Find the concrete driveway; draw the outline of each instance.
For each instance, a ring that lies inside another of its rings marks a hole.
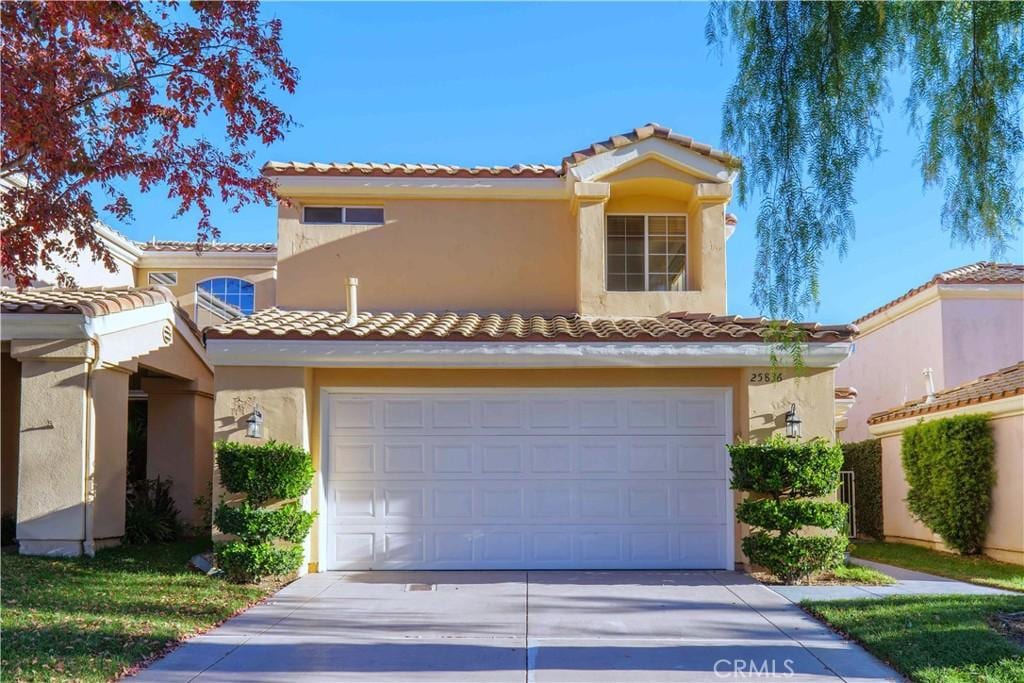
[[[291,584],[266,603],[183,645],[136,677],[145,681],[497,681],[538,682],[779,680],[788,681],[876,681],[901,679],[857,646],[843,640],[782,597],[744,575],[731,572],[345,572],[310,575]]]

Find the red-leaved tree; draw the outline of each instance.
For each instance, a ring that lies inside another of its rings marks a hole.
[[[111,270],[115,263],[94,230],[99,205],[121,220],[132,217],[132,207],[121,187],[134,180],[143,193],[164,182],[179,214],[198,209],[197,244],[220,235],[211,221],[211,202],[225,202],[235,210],[248,203],[271,203],[274,189],[252,166],[254,140],[267,144],[281,139],[293,120],[270,100],[269,90],[295,91],[297,72],[281,53],[281,22],[260,19],[258,2],[213,3],[55,2],[2,2],[1,9],[0,95],[2,102],[2,156],[0,170],[0,227],[2,231],[2,271],[20,287],[27,286],[40,265],[56,273],[61,286],[74,283],[60,261],[75,263],[80,256],[102,261]],[[195,127],[203,120],[223,121],[223,135],[202,136]]]

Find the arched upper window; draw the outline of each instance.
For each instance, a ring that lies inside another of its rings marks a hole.
[[[253,313],[255,309],[254,300],[254,284],[242,279],[231,277],[216,277],[197,283],[196,288],[196,300],[195,321],[202,326]]]

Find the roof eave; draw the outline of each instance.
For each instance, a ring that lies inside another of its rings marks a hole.
[[[367,367],[477,368],[628,367],[744,367],[770,364],[774,356],[775,346],[765,342],[730,342],[656,341],[652,342],[518,341],[367,341],[311,340],[270,338],[248,339],[224,338],[208,328],[206,340],[207,351],[213,365],[244,366]],[[848,340],[806,344],[803,350],[803,362],[807,367],[818,368],[835,367],[850,354],[852,344]]]

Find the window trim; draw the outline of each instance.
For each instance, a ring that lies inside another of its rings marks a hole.
[[[193,305],[193,320],[198,322],[199,316],[200,297],[198,293],[201,284],[220,279],[229,279],[244,282],[252,286],[253,290],[253,313],[257,312],[256,301],[256,283],[243,277],[222,274],[208,277],[196,282],[193,289],[194,304]],[[250,315],[243,312],[242,315]]]
[[[613,212],[605,214],[605,226],[603,246],[603,255],[605,275],[604,288],[606,292],[626,294],[643,294],[652,293],[661,294],[682,293],[692,291],[690,286],[691,280],[690,258],[691,254],[689,214],[680,212]],[[612,290],[608,288],[608,218],[614,216],[642,216],[644,220],[644,247],[643,272],[644,290]],[[683,217],[685,230],[685,266],[683,289],[679,291],[662,291],[649,289],[649,217],[663,217]]]
[[[301,208],[300,223],[304,225],[358,225],[377,226],[384,225],[385,221],[383,217],[384,210],[384,206],[380,205],[360,205],[338,204],[303,204]],[[327,222],[307,221],[305,212],[307,208],[321,208],[340,209],[342,212],[342,222]],[[379,209],[382,214],[382,220],[370,222],[354,221],[349,221],[345,220],[348,209]]]
[[[167,271],[153,270],[147,273],[147,285],[151,286],[156,285],[167,286],[171,287],[179,285],[179,280],[178,271]],[[157,274],[173,276],[173,282],[169,283],[165,283],[153,282],[152,275]]]

